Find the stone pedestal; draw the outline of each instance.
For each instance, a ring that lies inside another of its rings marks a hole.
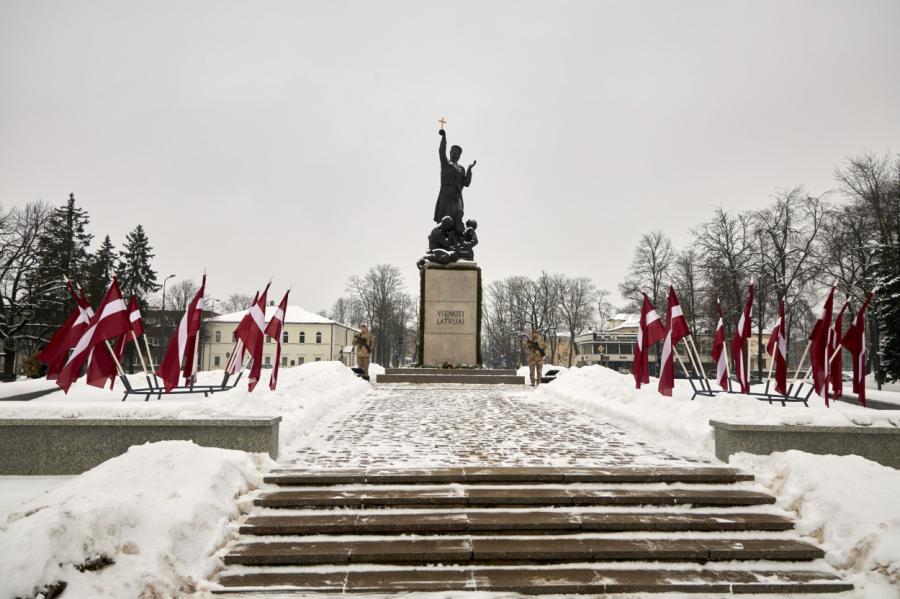
[[[475,366],[481,363],[480,343],[481,323],[481,271],[475,262],[464,262],[445,265],[427,264],[421,271],[421,305],[420,312],[421,332],[419,356],[419,364],[423,366],[442,366],[446,364],[457,366]]]

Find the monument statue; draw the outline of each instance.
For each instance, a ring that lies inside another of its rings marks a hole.
[[[426,261],[442,264],[448,264],[461,259],[474,260],[474,247],[479,242],[476,234],[477,222],[473,220],[464,221],[464,207],[462,195],[462,188],[471,185],[472,170],[478,161],[474,161],[465,169],[458,163],[463,150],[457,145],[451,146],[449,160],[446,151],[446,133],[443,127],[447,120],[441,119],[439,154],[441,169],[441,185],[435,208],[433,220],[437,225],[428,236],[429,245],[428,252],[418,262],[419,269],[423,267]]]
[[[462,153],[461,147],[457,145],[451,146],[449,161],[446,152],[446,132],[442,126],[447,122],[441,119],[439,154],[441,169],[441,185],[435,208],[433,221],[439,224],[444,216],[450,216],[454,221],[454,225],[458,234],[462,234],[464,229],[463,224],[464,207],[462,193],[463,187],[467,187],[471,184],[472,176],[472,170],[478,161],[473,161],[466,170],[458,163]]]

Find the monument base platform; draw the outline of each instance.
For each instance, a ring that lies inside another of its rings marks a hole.
[[[481,364],[480,338],[481,330],[481,309],[482,291],[481,270],[475,262],[464,261],[445,265],[426,263],[421,270],[421,291],[420,319],[421,325],[418,362],[423,367],[473,367]]]
[[[525,377],[517,375],[514,369],[439,368],[438,368],[387,368],[384,374],[377,375],[375,382],[380,384],[401,383],[430,384],[498,384],[525,385]]]

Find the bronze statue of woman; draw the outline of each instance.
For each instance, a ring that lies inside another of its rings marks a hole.
[[[442,127],[439,131],[441,138],[439,149],[439,155],[441,167],[441,185],[434,213],[434,221],[439,224],[444,216],[450,216],[453,220],[454,227],[459,234],[463,234],[464,228],[463,218],[464,208],[462,193],[463,187],[467,187],[471,184],[472,170],[477,161],[473,161],[466,170],[458,162],[462,153],[461,147],[457,145],[451,146],[449,161],[446,152],[446,133]]]

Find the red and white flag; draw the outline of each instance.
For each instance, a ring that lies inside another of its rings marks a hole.
[[[93,311],[83,293],[76,292],[71,282],[67,280],[66,287],[75,302],[75,307],[65,322],[54,334],[36,358],[48,366],[47,375],[47,380],[55,380],[68,359],[69,352],[83,331],[88,327]]]
[[[873,298],[873,294],[869,293],[865,301],[858,312],[854,320],[841,340],[841,344],[851,353],[853,362],[853,372],[852,391],[857,394],[862,405],[866,405],[866,390],[865,386],[866,368],[866,357],[867,353],[865,341],[865,313]]]
[[[831,287],[820,314],[809,337],[810,344],[809,357],[814,387],[817,394],[825,400],[826,406],[829,405],[828,389],[829,385],[829,343],[832,327],[833,303],[835,288]]]
[[[110,389],[112,389],[118,372],[115,362],[108,352],[98,351],[92,352],[89,362],[86,380],[88,384],[103,388],[106,382],[110,382]],[[121,363],[124,357],[127,346],[136,338],[131,334],[138,335],[143,334],[143,325],[139,308],[136,297],[132,295],[127,308],[130,325],[130,330],[117,337],[113,351],[117,360]]]
[[[263,358],[263,348],[266,326],[265,320],[266,298],[269,285],[267,286],[238,325],[235,331],[236,335],[250,354],[252,362],[249,375],[248,384],[249,391],[253,391],[260,378]]]
[[[109,289],[100,304],[97,313],[91,317],[89,325],[79,337],[66,363],[57,377],[57,384],[66,392],[79,375],[82,367],[90,354],[98,346],[102,352],[107,349],[103,347],[106,341],[129,330],[129,324],[125,303],[117,279],[114,277]]]
[[[731,342],[731,346],[734,363],[734,370],[737,381],[741,388],[741,392],[745,394],[749,394],[750,388],[745,349],[747,340],[750,336],[751,332],[752,321],[751,317],[754,294],[754,284],[752,279],[748,290],[748,298],[739,320],[737,328]]]
[[[690,334],[690,331],[673,286],[670,285],[668,295],[666,333],[661,356],[661,368],[658,389],[660,393],[666,396],[671,396],[674,385],[674,354],[676,350],[677,343]]]
[[[284,296],[268,324],[265,330],[265,334],[275,339],[276,343],[276,349],[275,360],[269,386],[272,391],[276,389],[281,359],[282,341],[282,336],[289,292],[289,289]]]
[[[632,367],[632,373],[635,379],[636,388],[640,388],[642,384],[649,384],[649,355],[651,346],[666,336],[666,332],[648,296],[644,292],[636,343],[634,347],[634,355]]]
[[[725,341],[726,337],[721,306],[717,299],[717,305],[718,319],[715,333],[713,341],[711,354],[716,364],[716,379],[723,390],[729,391],[729,370],[725,345]]]
[[[785,320],[785,306],[783,298],[780,303],[779,315],[775,325],[770,335],[766,348],[767,353],[770,355],[774,363],[775,381],[775,390],[782,395],[787,395],[787,355],[786,357],[787,346]]]
[[[843,316],[850,302],[846,300],[834,320],[833,324],[829,332],[829,345],[828,354],[830,362],[829,365],[829,371],[830,381],[833,393],[835,399],[841,398],[843,394],[842,365],[842,356],[839,350],[841,346],[842,336],[842,327]]]
[[[169,342],[166,353],[158,369],[158,374],[163,381],[167,392],[178,386],[183,371],[185,379],[190,379],[193,372],[194,341],[199,331],[205,290],[206,275],[204,273],[201,286],[188,306]]]
[[[236,343],[232,354],[229,358],[229,361],[226,363],[225,372],[230,375],[234,375],[241,371],[245,359],[246,349],[241,340],[237,338],[236,334],[232,334]],[[250,307],[257,303],[259,296],[259,291],[257,290],[253,300],[250,305]]]

